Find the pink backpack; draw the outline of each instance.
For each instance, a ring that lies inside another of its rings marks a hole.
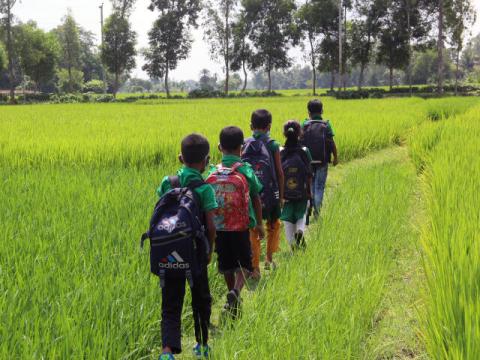
[[[249,227],[249,187],[245,176],[236,170],[244,164],[237,162],[230,168],[225,167],[221,164],[217,166],[216,170],[207,178],[206,183],[211,184],[215,191],[216,197],[219,208],[215,210],[214,217],[215,226],[217,231],[246,231]]]

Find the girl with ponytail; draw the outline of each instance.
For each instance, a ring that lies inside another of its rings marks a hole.
[[[300,139],[302,131],[300,125],[297,121],[291,120],[284,124],[284,135],[286,139],[284,147],[281,151],[281,158],[285,181],[284,188],[284,206],[282,212],[281,219],[284,223],[287,240],[293,252],[298,248],[306,248],[304,235],[306,224],[307,213],[311,199],[312,170],[311,165],[312,158],[308,149],[300,146]]]

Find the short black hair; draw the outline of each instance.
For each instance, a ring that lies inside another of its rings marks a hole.
[[[236,150],[243,145],[244,140],[244,136],[243,131],[239,128],[235,126],[229,126],[222,129],[220,133],[220,144],[222,148],[227,151],[232,151]]]
[[[206,159],[210,151],[210,146],[208,140],[203,136],[199,134],[193,133],[184,138],[181,143],[181,151],[182,157],[184,162],[188,164],[194,164],[199,163]]]
[[[251,116],[251,127],[254,129],[266,129],[272,122],[272,116],[270,112],[268,110],[264,109],[259,109],[255,111],[254,111]]]
[[[323,114],[323,105],[321,101],[317,99],[316,99],[309,101],[307,107],[310,114]]]

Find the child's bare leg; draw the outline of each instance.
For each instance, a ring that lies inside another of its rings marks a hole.
[[[241,269],[236,272],[235,275],[235,284],[234,288],[240,293],[244,286],[246,281],[246,278],[247,274],[245,270],[241,268]]]
[[[224,276],[228,291],[230,291],[235,288],[236,284],[236,277],[235,273],[225,273]]]

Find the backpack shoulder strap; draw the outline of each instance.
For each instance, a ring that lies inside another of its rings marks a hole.
[[[189,183],[187,187],[192,191],[206,184],[205,181],[201,180],[194,180]]]
[[[242,164],[244,163],[238,162],[237,162],[233,164],[231,168],[233,172],[238,172],[238,168],[239,168],[244,165]]]

